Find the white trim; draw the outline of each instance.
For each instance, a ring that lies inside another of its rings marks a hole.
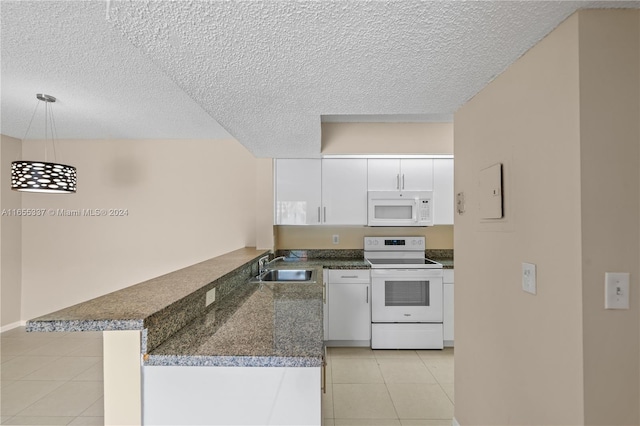
[[[0,327],[0,333],[1,333],[17,328],[21,326],[26,326],[26,321],[19,321]]]
[[[461,426],[459,422],[457,421],[455,417],[452,420],[452,426]]]

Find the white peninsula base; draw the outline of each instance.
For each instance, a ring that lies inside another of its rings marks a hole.
[[[150,425],[321,425],[321,367],[224,367],[202,366],[143,366],[143,424]]]

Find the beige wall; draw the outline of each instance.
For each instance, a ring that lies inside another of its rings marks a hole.
[[[458,111],[455,116],[455,192],[465,192],[467,212],[456,216],[454,245],[456,257],[456,399],[455,416],[460,424],[638,424],[638,295],[634,297],[630,311],[604,311],[604,271],[626,271],[632,273],[632,289],[637,289],[639,183],[638,124],[638,11],[594,12],[580,13],[569,18]],[[493,221],[481,219],[478,210],[478,171],[497,162],[503,163],[505,218]],[[535,296],[521,291],[521,262],[536,263],[538,292]]]
[[[424,228],[420,227],[397,228],[354,226],[281,226],[274,226],[276,239],[275,245],[277,249],[364,249],[364,236],[426,236],[426,249],[453,249],[453,226],[443,225]],[[339,245],[332,244],[332,235],[339,235]]]
[[[637,119],[640,111],[638,77],[640,73],[640,55],[638,11],[584,11],[579,14],[580,102],[581,169],[582,263],[585,411],[585,424],[627,425],[639,424],[640,394],[636,378],[640,372],[638,284],[638,262],[640,238],[640,214],[638,193],[640,186],[640,136]],[[631,287],[634,297],[630,310],[621,311],[604,310],[603,282],[606,271],[631,273]]]
[[[322,123],[322,154],[453,154],[453,123]]]
[[[21,239],[22,221],[21,217],[12,215],[13,209],[21,209],[21,193],[11,190],[10,172],[11,162],[20,159],[21,147],[19,140],[1,135],[0,140],[0,192],[1,196],[0,207],[3,212],[0,225],[0,297],[1,301],[0,312],[0,330],[14,326],[20,321],[21,289],[21,263],[22,246]]]
[[[29,319],[151,278],[245,246],[256,246],[257,160],[236,140],[64,140],[57,143],[59,160],[76,166],[78,171],[78,192],[72,195],[22,194],[23,207],[53,209],[128,209],[127,217],[64,217],[47,215],[43,217],[23,219],[22,240],[22,320]],[[42,155],[40,142],[26,141],[23,158]]]

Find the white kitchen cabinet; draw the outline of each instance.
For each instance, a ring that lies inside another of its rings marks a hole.
[[[365,225],[367,221],[367,159],[277,159],[276,163],[275,208],[275,223],[279,225]]]
[[[443,324],[444,346],[449,347],[454,346],[454,269],[444,269],[443,286],[444,287],[443,294]]]
[[[368,190],[433,190],[433,159],[421,159],[368,159]]]
[[[280,159],[276,160],[275,215],[276,224],[283,225],[302,225],[319,224],[321,219],[321,159]]]
[[[322,159],[322,224],[333,225],[366,225],[367,221],[367,159]]]
[[[434,177],[433,180],[434,214],[434,225],[453,225],[454,221],[454,159],[434,159],[433,164]]]
[[[370,346],[371,332],[371,302],[370,275],[369,270],[326,270],[327,280],[327,319],[326,342],[327,346]]]

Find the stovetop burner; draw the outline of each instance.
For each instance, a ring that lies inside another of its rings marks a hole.
[[[365,259],[373,269],[400,269],[404,268],[417,269],[441,269],[443,265],[432,260],[425,258],[425,237],[365,237]]]

